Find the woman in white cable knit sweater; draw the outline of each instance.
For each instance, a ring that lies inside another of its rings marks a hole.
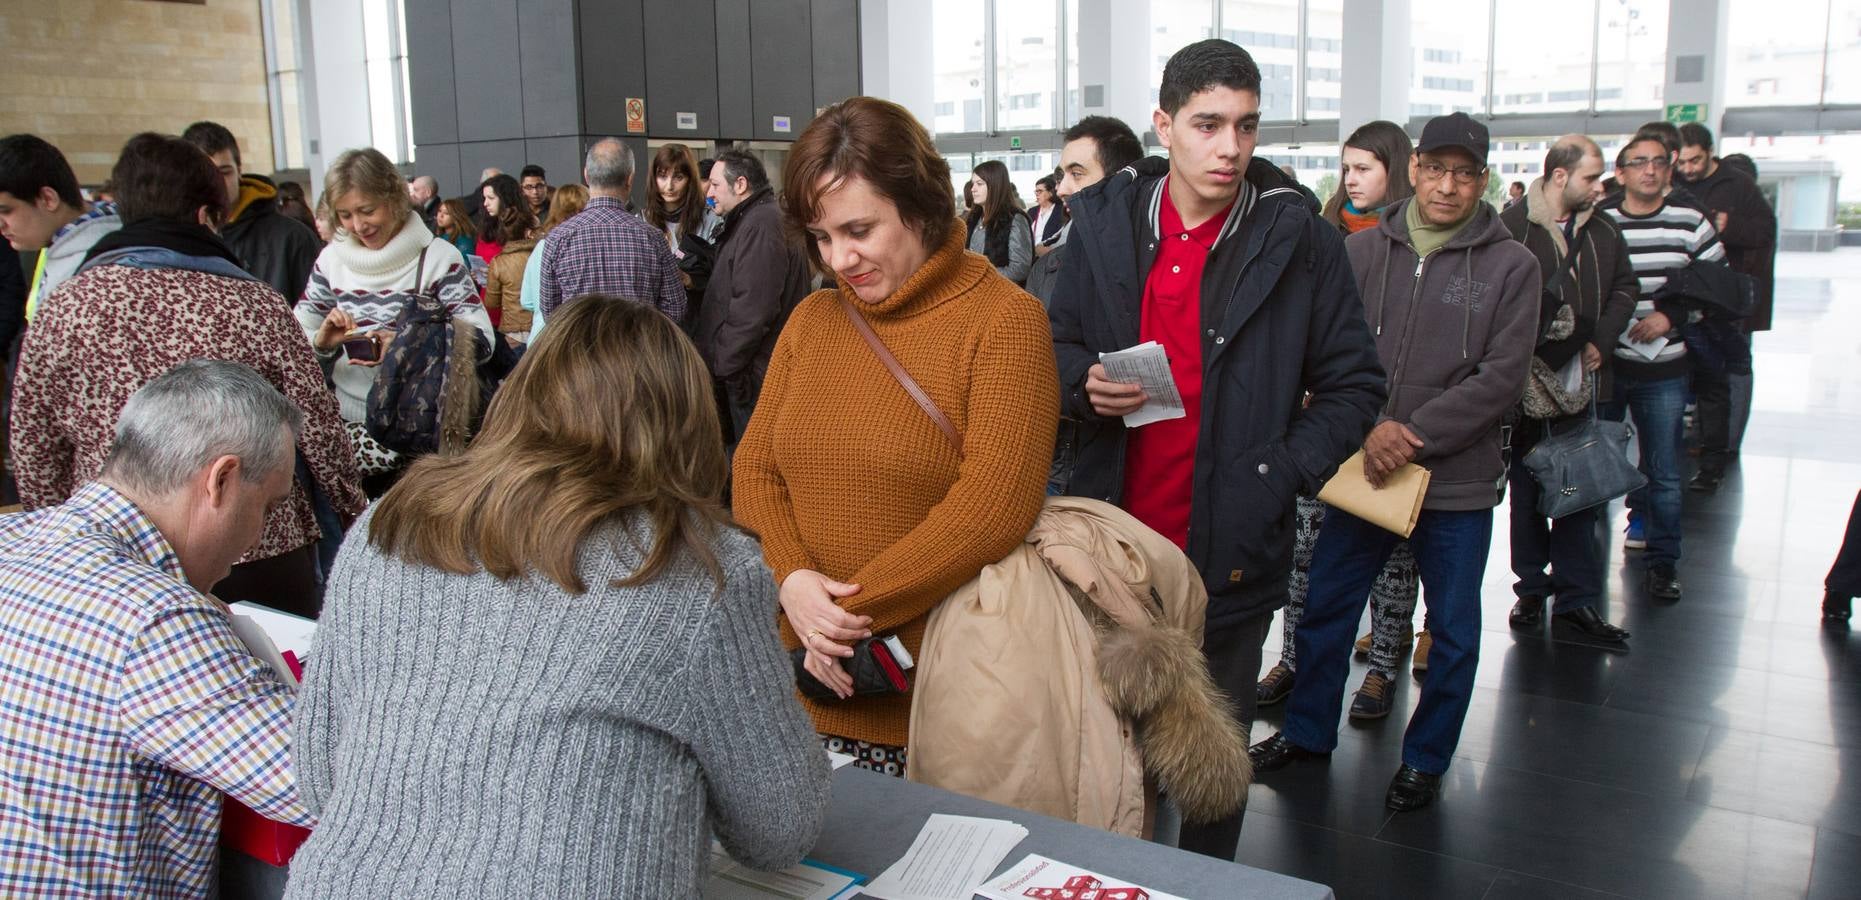
[[[713,835],[744,864],[772,870],[797,863],[819,834],[831,792],[826,758],[794,694],[792,670],[775,634],[776,587],[754,538],[730,524],[720,500],[727,470],[709,371],[675,324],[651,307],[613,296],[589,295],[562,309],[502,387],[478,438],[460,457],[425,456],[357,523],[336,561],[293,722],[292,753],[300,794],[320,823],[293,860],[286,898],[694,898],[700,895]]]
[[[471,323],[491,341],[496,337],[463,257],[449,241],[436,239],[412,207],[401,173],[377,150],[367,148],[344,152],[327,171],[323,197],[335,237],[320,254],[302,298],[295,305],[295,315],[321,358],[328,362],[344,421],[358,425],[366,419],[366,397],[376,375],[375,363],[349,359],[341,344],[354,331],[378,334],[382,348],[403,305],[418,294],[437,296],[456,317]]]

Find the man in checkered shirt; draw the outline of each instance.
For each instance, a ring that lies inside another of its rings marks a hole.
[[[580,296],[599,292],[651,304],[675,322],[682,322],[686,314],[686,288],[665,234],[625,209],[635,171],[633,151],[617,138],[603,138],[588,149],[583,174],[591,197],[583,211],[555,227],[543,243],[538,304],[545,319],[555,318],[557,307]]]
[[[168,371],[137,391],[124,406],[103,473],[60,506],[0,517],[0,897],[204,897],[213,892],[222,791],[270,818],[306,826],[315,824],[301,804],[290,765],[289,732],[293,693],[234,636],[225,607],[206,593],[259,537],[268,508],[290,493],[302,414],[257,373],[237,363],[195,360]]]

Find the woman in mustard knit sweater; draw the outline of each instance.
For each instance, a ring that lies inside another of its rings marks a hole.
[[[852,695],[852,682],[841,662],[862,637],[897,635],[914,655],[922,642],[928,614],[943,598],[1022,542],[1041,508],[1057,422],[1058,386],[1048,321],[1039,302],[996,272],[986,258],[965,251],[964,231],[950,214],[949,169],[922,126],[897,104],[859,96],[827,109],[797,140],[786,163],[782,209],[816,266],[834,276],[837,286],[814,293],[795,309],[777,344],[758,405],[734,459],[735,515],[762,538],[766,559],[780,587],[781,635],[787,648],[806,647],[806,670],[840,696],[824,701],[804,701],[829,748],[855,754],[866,767],[902,774],[910,706],[909,694]],[[849,314],[859,315],[955,428],[960,446],[910,396],[857,331]]]

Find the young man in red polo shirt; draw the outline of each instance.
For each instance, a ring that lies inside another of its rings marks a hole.
[[[1243,48],[1216,38],[1184,47],[1167,63],[1152,124],[1170,157],[1145,159],[1071,198],[1071,249],[1057,280],[1050,310],[1066,415],[1081,425],[1071,494],[1113,501],[1184,548],[1203,575],[1210,596],[1204,646],[1211,674],[1232,699],[1242,727],[1251,726],[1263,642],[1275,611],[1285,604],[1292,551],[1291,511],[1299,491],[1314,493],[1362,441],[1385,398],[1383,375],[1336,229],[1320,221],[1313,197],[1268,162],[1253,158],[1259,119],[1260,70]],[[1139,388],[1107,380],[1097,355],[1152,340],[1164,346],[1186,416],[1127,430],[1121,419],[1147,400]],[[1182,848],[1233,859],[1242,819],[1238,814],[1222,822],[1184,824]]]

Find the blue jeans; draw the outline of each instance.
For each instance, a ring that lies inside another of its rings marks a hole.
[[[1429,607],[1433,644],[1421,695],[1404,738],[1403,763],[1431,775],[1445,772],[1455,750],[1470,702],[1478,659],[1481,624],[1480,589],[1492,538],[1493,510],[1445,511],[1424,509],[1409,540]],[[1326,753],[1335,748],[1352,643],[1372,584],[1401,537],[1333,507],[1328,511],[1315,547],[1305,611],[1295,635],[1299,674],[1288,702],[1283,735],[1297,746]]]
[[[1639,380],[1618,374],[1614,383],[1614,397],[1600,407],[1600,416],[1619,422],[1632,413],[1640,455],[1639,469],[1648,479],[1648,484],[1627,496],[1626,507],[1642,516],[1647,544],[1643,559],[1647,566],[1677,564],[1681,557],[1682,484],[1681,465],[1684,418],[1688,381],[1685,375],[1654,380]]]

